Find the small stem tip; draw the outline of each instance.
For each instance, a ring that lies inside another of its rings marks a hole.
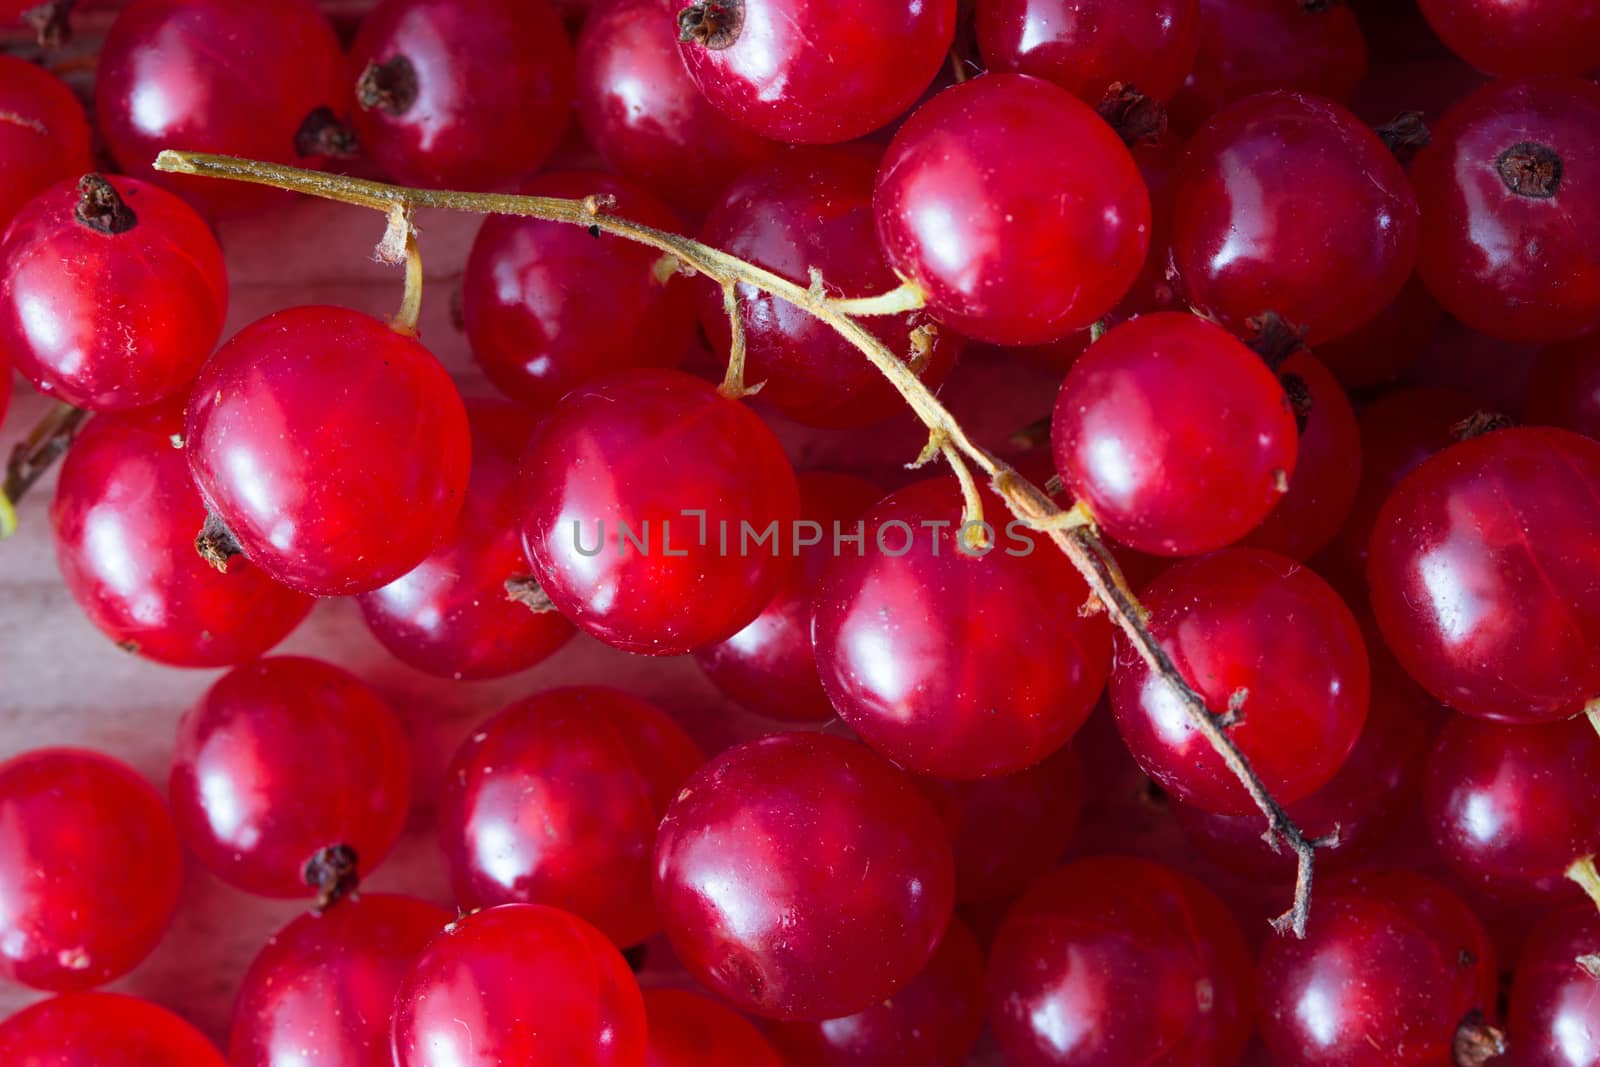
[[[683,43],[695,42],[708,49],[717,50],[728,48],[738,40],[744,19],[744,0],[707,0],[684,7],[678,14],[679,41]]]
[[[1595,856],[1591,854],[1576,858],[1564,871],[1565,877],[1578,885],[1600,909],[1600,870],[1596,867]]]
[[[320,915],[341,900],[355,893],[359,886],[358,857],[355,848],[343,843],[322,848],[306,862],[302,872],[305,884],[317,891],[317,898],[313,910]]]
[[[80,198],[74,210],[75,220],[81,225],[102,234],[117,235],[133,229],[138,221],[136,213],[131,209],[109,180],[97,173],[83,175],[79,182]]]
[[[418,82],[415,67],[405,55],[396,55],[385,61],[369,63],[360,76],[356,87],[358,103],[365,110],[375,109],[392,116],[404,114],[414,103],[418,94]]]

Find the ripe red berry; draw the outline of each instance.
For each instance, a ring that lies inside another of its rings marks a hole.
[[[1175,1067],[1230,1067],[1237,1063],[1254,1019],[1254,987],[1251,956],[1236,922],[1212,892],[1187,875],[1145,860],[1105,857],[1071,863],[1037,880],[1009,912],[990,952],[988,978],[991,1022],[1008,1063],[1021,1067],[1119,1067],[1134,1063]]]
[[[1526,423],[1558,427],[1600,440],[1600,333],[1563,344],[1550,346],[1539,353],[1529,377],[1523,412]]]
[[[397,989],[428,942],[451,920],[450,912],[419,899],[391,894],[363,894],[345,899],[323,913],[299,916],[273,935],[252,962],[241,983],[234,1008],[229,1050],[232,1067],[275,1067],[298,1062],[311,1048],[328,1063],[345,1067],[376,1067],[390,1063],[389,1019]]]
[[[1352,389],[1393,381],[1409,368],[1437,336],[1444,319],[1442,311],[1414,273],[1389,305],[1364,324],[1332,341],[1316,346],[1316,356],[1346,388]]]
[[[1393,492],[1375,523],[1367,572],[1372,606],[1385,641],[1409,673],[1443,703],[1469,714],[1529,723],[1567,717],[1600,692],[1600,546],[1596,541],[1595,498],[1600,492],[1600,443],[1559,429],[1529,428],[1494,431],[1450,447],[1417,467]]]
[[[862,1011],[904,987],[930,959],[950,919],[954,881],[950,845],[934,809],[909,778],[860,745],[825,734],[786,734],[761,739],[731,749],[699,769],[673,802],[661,824],[656,847],[656,900],[663,924],[682,962],[696,978],[740,1010],[775,1019],[825,1019]]]
[[[1227,731],[1273,796],[1284,804],[1306,797],[1331,779],[1355,745],[1368,711],[1370,672],[1362,634],[1348,608],[1322,579],[1292,560],[1254,549],[1234,549],[1175,564],[1143,591],[1149,627],[1186,681],[1202,696],[1215,716],[1233,711],[1238,721]],[[1201,733],[1193,727],[1171,687],[1154,674],[1119,633],[1110,690],[1118,728],[1139,765],[1162,786],[1192,804],[1227,815],[1253,811],[1251,798]]]
[[[1592,196],[1590,170],[1600,153],[1600,86],[1577,77],[1495,81],[1453,107],[1433,130],[1432,143],[1415,158],[1410,174],[1424,211],[1418,273],[1444,309],[1474,329],[1501,339],[1530,342],[1558,342],[1600,329],[1600,267],[1592,253],[1600,241],[1600,197]]]
[[[80,176],[91,167],[88,123],[82,105],[64,83],[36,65],[12,56],[0,56],[0,112],[16,119],[0,123],[0,234],[19,210],[36,194],[59,181]]]
[[[196,1028],[166,1009],[149,1002],[118,994],[74,993],[39,1002],[0,1022],[0,1062],[35,1067],[227,1067],[222,1056]]]
[[[182,872],[180,850],[170,817],[154,789],[130,767],[100,754],[56,747],[23,753],[0,765],[0,899],[6,902],[0,921],[0,975],[33,988],[55,991],[83,991],[120,977],[144,959],[163,936],[176,907]]]
[[[311,598],[280,585],[241,559],[230,561],[227,574],[218,573],[195,553],[192,542],[206,515],[182,452],[172,442],[183,432],[183,412],[171,406],[97,417],[86,424],[64,459],[50,512],[57,559],[66,587],[91,621],[121,647],[158,662],[189,667],[229,666],[265,653],[299,625],[313,606]]]
[[[1184,312],[1148,314],[1113,328],[1072,367],[1056,401],[1051,434],[1057,468],[1072,495],[1085,504],[1109,537],[1140,551],[1160,555],[1189,555],[1224,547],[1250,532],[1280,501],[1293,480],[1298,442],[1293,413],[1280,383],[1260,357],[1216,325]]]
[[[393,711],[364,683],[337,667],[304,657],[273,657],[239,667],[220,678],[180,720],[169,784],[174,817],[187,846],[216,876],[244,891],[274,897],[312,896],[324,888],[322,868],[342,846],[353,850],[360,871],[370,873],[387,856],[402,831],[410,800],[410,756],[407,740]]]
[[[309,306],[281,311],[244,327],[204,367],[190,400],[185,438],[191,469],[210,511],[225,524],[251,562],[284,584],[317,595],[342,595],[377,589],[414,568],[450,533],[460,511],[468,480],[470,439],[464,407],[449,375],[423,345],[369,316],[337,307]]]
[[[638,985],[618,949],[588,923],[555,908],[513,903],[474,913],[451,923],[426,946],[396,994],[391,1030],[395,1067],[504,1067],[511,1064],[560,1064],[564,1067],[639,1067],[646,1062],[646,1019]]]
[[[357,71],[355,123],[361,146],[395,179],[407,185],[463,189],[491,189],[505,186],[537,168],[557,145],[568,123],[574,89],[573,55],[559,15],[543,0],[384,0],[364,17],[351,51],[351,66]]]
[[[149,168],[161,149],[178,149],[316,167],[350,146],[328,143],[320,134],[350,110],[350,84],[342,52],[328,19],[311,0],[137,0],[117,17],[101,48],[96,79],[96,108],[99,127],[122,170],[134,176],[160,182],[213,214],[258,208],[283,196],[260,186],[157,173]]]
[[[554,689],[509,705],[476,731],[456,753],[446,774],[439,821],[441,842],[459,905],[468,910],[508,903],[537,903],[561,908],[585,919],[623,948],[644,941],[659,928],[651,896],[650,863],[657,827],[671,799],[704,758],[698,748],[677,724],[654,705],[602,686]]]
[[[645,990],[643,997],[648,1026],[648,1047],[643,1067],[784,1067],[763,1034],[738,1014],[712,998],[677,989],[662,988]]]
[[[1600,4],[1590,0],[1419,0],[1419,5],[1431,28],[1452,51],[1482,70],[1501,75],[1586,75],[1600,67]]]
[[[1092,106],[1099,105],[1113,82],[1128,85],[1161,102],[1173,96],[1191,70],[1199,46],[1200,4],[1197,0],[1009,0],[980,0],[975,9],[976,30],[983,60],[991,71],[1016,71],[1053,81]]]
[[[815,523],[815,529],[806,528],[804,540],[817,539],[803,548],[795,538],[801,562],[789,570],[772,600],[752,622],[724,641],[695,650],[696,662],[722,694],[765,717],[788,722],[825,722],[837,714],[819,678],[811,634],[814,595],[833,553],[835,531],[849,537],[863,513],[883,496],[880,488],[851,475],[811,472],[799,474],[800,524]]]
[[[957,4],[954,0],[676,0],[680,53],[687,70],[705,96],[729,118],[768,138],[799,143],[835,143],[851,140],[887,124],[914,103],[944,64],[954,36]]]
[[[920,482],[885,498],[865,515],[868,542],[859,554],[840,553],[829,566],[818,589],[812,631],[820,677],[841,717],[873,748],[903,766],[919,773],[962,780],[1010,773],[1038,763],[1066,742],[1083,722],[1103,690],[1109,663],[1109,626],[1103,614],[1086,616],[1077,611],[1091,593],[1071,563],[1042,537],[1003,524],[1010,513],[996,496],[985,492],[989,550],[972,551],[962,539],[962,493],[953,476]]]
[[[523,460],[525,501],[521,535],[536,581],[556,606],[588,634],[628,651],[671,656],[726,639],[752,621],[770,601],[791,565],[790,528],[799,506],[793,470],[771,430],[743,404],[720,396],[709,384],[676,371],[639,371],[621,373],[575,389],[538,428]],[[770,531],[764,544],[752,540]]]
[[[222,252],[205,222],[185,202],[157,187],[132,179],[89,176],[50,187],[17,215],[0,246],[0,343],[15,367],[41,391],[77,406],[99,411],[132,409],[183,395],[216,344],[227,309],[228,283]]]
[[[1524,1067],[1591,1067],[1600,1062],[1600,997],[1596,997],[1595,949],[1600,943],[1600,918],[1591,902],[1587,901],[1548,914],[1530,935],[1517,963],[1511,994],[1508,1030],[1513,1036],[1517,1065]]]
[[[872,199],[879,158],[877,151],[860,144],[788,152],[739,176],[710,211],[699,239],[804,286],[812,269],[820,270],[829,294],[858,298],[887,292],[897,284],[878,243]],[[739,293],[747,350],[745,377],[748,383],[764,383],[761,396],[791,418],[809,425],[838,428],[877,423],[905,409],[901,395],[858,349],[822,321],[779,298],[741,284]],[[910,363],[926,386],[936,390],[952,369],[962,344],[960,337],[932,326],[925,311],[867,318],[862,323],[892,352]],[[705,283],[698,287],[700,322],[716,353],[726,358],[732,337],[720,285]]]
[[[689,279],[661,270],[662,253],[615,236],[592,237],[586,230],[568,224],[507,216],[489,216],[475,239],[463,277],[463,320],[476,358],[492,382],[509,397],[533,408],[548,409],[576,386],[613,372],[638,367],[675,368],[690,345],[694,330],[694,313]],[[596,172],[575,171],[542,174],[521,188],[528,195],[574,198],[605,194],[617,198],[613,213],[662,230],[682,229],[673,213],[648,191],[629,180]]]
[[[1056,85],[1023,75],[1003,74],[975,79],[943,91],[912,114],[889,147],[879,173],[874,200],[880,239],[893,270],[923,288],[933,315],[965,336],[1001,344],[1038,344],[1089,326],[1114,307],[1140,272],[1148,246],[1151,214],[1148,195],[1133,159],[1113,130],[1090,108]]]

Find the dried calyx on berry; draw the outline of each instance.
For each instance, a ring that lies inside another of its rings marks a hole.
[[[1274,311],[1267,311],[1258,316],[1247,320],[1247,325],[1253,334],[1246,343],[1271,369],[1276,370],[1292,356],[1305,349],[1306,327],[1289,323]]]
[[[339,120],[330,107],[322,106],[308,114],[295,136],[295,151],[302,158],[323,158],[346,159],[355,157],[358,147],[354,130]]]
[[[106,235],[115,235],[127,232],[137,225],[137,215],[127,204],[111,183],[101,175],[93,173],[84,176],[79,182],[80,198],[73,215],[79,224]]]
[[[355,849],[347,844],[336,844],[320,850],[306,862],[303,872],[305,883],[319,893],[313,910],[318,913],[324,912],[344,898],[355,893],[359,886],[358,857]]]
[[[195,541],[196,551],[204,561],[225,575],[229,568],[229,562],[233,557],[242,555],[242,549],[234,534],[218,517],[208,511],[206,519]]]
[[[678,12],[679,42],[687,43],[692,41],[712,50],[726,49],[736,42],[742,29],[744,18],[744,0],[708,0],[690,5]]]
[[[405,55],[395,55],[384,61],[368,63],[357,82],[357,101],[364,110],[376,109],[390,115],[402,115],[411,108],[418,94],[418,80],[415,67]]]
[[[1159,142],[1167,133],[1168,119],[1167,110],[1162,103],[1150,97],[1131,84],[1113,81],[1108,87],[1096,110],[1130,147]]]
[[[1387,123],[1376,127],[1374,131],[1401,163],[1409,163],[1416,153],[1431,143],[1432,133],[1424,118],[1423,113],[1418,111],[1406,111],[1398,114]]]
[[[1559,191],[1563,174],[1563,162],[1559,154],[1548,146],[1533,142],[1521,142],[1505,150],[1496,160],[1496,168],[1503,182],[1510,191],[1520,196],[1537,199],[1553,198]]]

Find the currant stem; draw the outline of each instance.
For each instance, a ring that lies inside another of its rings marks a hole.
[[[872,334],[857,315],[898,313],[921,306],[922,295],[904,286],[878,297],[838,300],[828,297],[816,271],[805,287],[703,243],[606,213],[610,205],[595,197],[578,200],[503,194],[414,189],[265,162],[170,150],[161,152],[154,165],[158,170],[265,185],[381,211],[388,216],[422,207],[486,214],[504,214],[567,223],[621,236],[673,256],[685,271],[702,274],[724,287],[724,297],[740,283],[791,303],[827,325],[858,349],[890,382],[930,432],[925,460],[943,454],[961,483],[967,511],[982,514],[972,466],[982,471],[1013,515],[1045,534],[1064,552],[1146,664],[1174,690],[1193,726],[1206,738],[1266,817],[1268,843],[1294,851],[1298,864],[1293,906],[1273,923],[1275,929],[1303,938],[1308,920],[1316,849],[1333,842],[1306,838],[1271,795],[1200,694],[1185,681],[1147,626],[1147,616],[1094,527],[1092,517],[1080,504],[1063,511],[1044,492],[976,442],[921,381],[915,369]]]
[[[1600,869],[1596,865],[1596,857],[1592,854],[1575,859],[1564,871],[1565,877],[1579,886],[1600,909]]]
[[[12,536],[18,527],[15,506],[27,492],[64,453],[90,413],[65,403],[57,403],[12,451],[7,463],[4,481],[0,488],[0,539]]]
[[[836,298],[831,301],[833,308],[842,314],[860,317],[902,314],[924,308],[926,301],[925,293],[915,282],[905,281],[895,289],[875,296],[852,298]]]
[[[724,282],[722,286],[723,307],[729,321],[730,331],[730,351],[724,379],[718,391],[725,397],[736,400],[759,392],[764,382],[748,388],[745,383],[745,367],[747,351],[745,327],[735,282]]]

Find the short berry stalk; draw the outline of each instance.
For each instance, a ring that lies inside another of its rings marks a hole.
[[[1016,517],[1048,535],[1081,573],[1100,603],[1154,673],[1159,674],[1178,696],[1192,724],[1216,750],[1267,819],[1266,840],[1276,848],[1289,848],[1299,860],[1294,902],[1272,925],[1303,938],[1310,909],[1315,851],[1334,842],[1306,837],[1265,787],[1227,731],[1227,723],[1209,710],[1201,696],[1186,682],[1146,624],[1146,614],[1096,530],[1090,513],[1080,505],[1063,510],[1043,491],[972,439],[918,377],[913,365],[885,347],[858,318],[920,308],[922,296],[910,283],[880,296],[843,300],[828,296],[817,271],[803,286],[710,246],[609,213],[609,198],[568,199],[416,189],[263,162],[195,153],[163,151],[155,163],[158,170],[272,186],[380,211],[391,221],[383,247],[390,262],[405,261],[414,273],[415,245],[408,214],[417,208],[436,208],[482,214],[504,214],[573,224],[640,242],[675,258],[681,271],[702,274],[722,285],[735,331],[740,323],[735,289],[740,283],[787,301],[827,324],[853,345],[889,380],[930,432],[919,464],[943,455],[963,487],[968,520],[982,518],[973,466],[980,470]],[[722,390],[729,396],[748,395],[740,359],[733,359]],[[411,285],[399,324],[416,311]]]
[[[64,453],[90,412],[64,403],[56,404],[13,450],[7,462],[3,484],[0,488],[0,539],[10,537],[17,529],[15,506],[23,496]]]

